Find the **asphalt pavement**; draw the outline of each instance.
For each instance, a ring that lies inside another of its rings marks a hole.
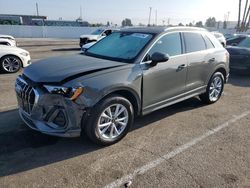
[[[21,120],[18,113],[14,89],[15,79],[21,72],[14,74],[0,74],[0,187],[6,188],[11,187],[123,187],[127,186],[134,187],[198,187],[202,188],[219,187],[237,187],[250,188],[250,76],[231,75],[228,83],[225,87],[225,91],[220,101],[212,105],[205,105],[196,97],[157,111],[151,114],[136,119],[135,125],[126,137],[117,144],[107,147],[96,146],[86,138],[60,138],[44,135],[29,129]],[[18,39],[19,46],[29,51],[34,62],[39,59],[55,56],[79,53],[78,40],[73,40],[35,39]]]

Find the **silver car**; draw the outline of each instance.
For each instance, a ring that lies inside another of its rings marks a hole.
[[[147,27],[145,28],[129,28],[111,34],[92,46],[83,54],[50,58],[35,63],[25,69],[23,74],[16,79],[16,90],[19,107],[20,115],[24,122],[31,128],[46,134],[65,137],[87,136],[93,141],[99,144],[108,145],[116,143],[126,135],[133,124],[134,117],[143,115],[198,95],[202,101],[208,104],[216,103],[220,98],[229,75],[229,54],[212,34],[203,29],[189,27],[155,28]]]

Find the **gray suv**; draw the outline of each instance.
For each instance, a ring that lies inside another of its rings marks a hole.
[[[37,62],[26,68],[23,74],[17,78],[15,88],[19,106],[20,115],[24,122],[31,128],[46,134],[65,137],[79,137],[83,132],[93,141],[99,144],[108,145],[115,143],[124,137],[128,132],[133,123],[135,116],[143,115],[198,95],[202,101],[209,104],[219,101],[229,74],[229,54],[212,34],[203,29],[188,27],[179,27],[165,28],[159,27],[157,28],[135,28],[125,29],[114,33],[96,43],[83,54],[52,58]]]

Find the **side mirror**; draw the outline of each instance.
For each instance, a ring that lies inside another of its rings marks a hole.
[[[168,54],[158,53],[160,52],[157,52],[153,53],[151,57],[152,63],[153,65],[157,65],[155,64],[159,63],[168,61],[170,57],[169,56]]]

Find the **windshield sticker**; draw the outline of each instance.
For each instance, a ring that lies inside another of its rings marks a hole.
[[[147,34],[137,33],[133,33],[131,36],[145,39],[146,38],[150,35]]]

